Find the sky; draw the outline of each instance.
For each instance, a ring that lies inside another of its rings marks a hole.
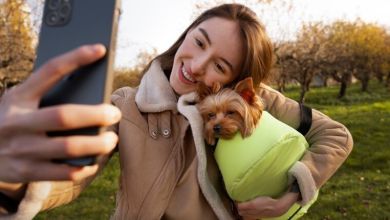
[[[194,0],[137,0],[122,0],[122,11],[118,31],[118,39],[116,61],[117,66],[130,66],[134,64],[134,59],[140,50],[145,50],[150,51],[154,48],[161,52],[168,48],[176,40],[186,27],[190,24],[192,13],[194,9]]]
[[[122,12],[119,29],[118,44],[118,52],[116,58],[116,66],[130,66],[134,64],[136,56],[140,50],[145,50],[150,51],[155,47],[159,53],[165,51],[179,36],[194,18],[195,8],[195,0],[144,0],[140,1],[122,0]],[[358,17],[367,22],[373,22],[390,27],[390,1],[386,0],[292,0],[294,14],[287,17],[281,16],[276,19],[273,17],[263,20],[270,36],[275,38],[279,37],[277,33],[278,29],[273,28],[277,24],[280,28],[284,27],[290,31],[291,35],[298,30],[299,24],[302,20],[311,21],[331,21],[337,19],[354,20]],[[255,6],[249,6],[258,13]]]
[[[115,65],[118,67],[130,67],[135,64],[136,57],[142,50],[151,51],[154,47],[159,52],[165,51],[179,36],[192,21],[197,11],[195,7],[196,0],[122,0],[122,12],[119,24],[117,48],[116,60]],[[335,19],[354,20],[358,17],[367,22],[375,22],[390,28],[390,0],[293,0],[289,1],[293,7],[292,12],[288,14],[281,11],[276,17],[273,8],[267,8],[263,9],[259,8],[258,4],[249,4],[255,0],[236,0],[235,2],[242,3],[244,2],[256,12],[266,27],[271,39],[290,38],[294,36],[303,21],[319,21],[330,22]],[[202,2],[214,2],[211,0],[202,0]],[[289,33],[287,37],[285,34],[281,36],[281,32]],[[35,0],[29,0],[30,4],[34,4]]]

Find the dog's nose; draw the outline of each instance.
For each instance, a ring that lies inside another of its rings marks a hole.
[[[213,129],[215,133],[219,134],[222,128],[220,124],[218,124],[214,126]]]

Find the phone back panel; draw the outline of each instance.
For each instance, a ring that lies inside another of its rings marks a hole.
[[[42,21],[41,29],[37,51],[37,58],[35,63],[35,67],[39,67],[51,58],[69,51],[82,45],[100,43],[104,45],[107,49],[107,54],[103,59],[93,64],[84,67],[74,72],[60,82],[43,97],[40,106],[43,107],[52,105],[68,103],[85,104],[95,104],[108,102],[111,91],[113,76],[113,66],[115,50],[116,33],[117,29],[119,13],[119,0],[46,0]]]

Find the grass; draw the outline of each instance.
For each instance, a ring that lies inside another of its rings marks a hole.
[[[317,219],[325,220],[330,219],[380,219],[386,220],[390,219],[390,210],[388,205],[390,198],[390,92],[376,82],[371,82],[369,93],[361,93],[359,85],[353,85],[348,89],[347,96],[340,100],[336,99],[339,87],[319,88],[311,89],[306,96],[306,104],[323,112],[332,118],[346,125],[354,137],[354,149],[349,157],[340,169],[321,189],[319,198],[302,220]],[[118,157],[114,156],[101,175],[82,194],[78,199],[70,204],[39,214],[35,219],[108,219],[113,212],[115,204],[115,195],[117,188],[119,173]],[[286,95],[294,99],[299,99],[299,88],[292,87],[287,90]]]
[[[66,205],[47,211],[40,213],[35,219],[51,219],[62,220],[73,219],[89,219],[98,220],[102,219],[107,220],[113,214],[115,206],[115,198],[118,187],[119,169],[119,159],[118,155],[114,155],[103,171],[81,195],[79,198]]]
[[[354,141],[354,148],[351,154],[347,160],[334,176],[324,186],[321,190],[319,198],[306,215],[301,219],[390,219],[390,210],[387,205],[390,197],[390,150],[389,146],[390,138],[390,92],[381,85],[373,81],[370,92],[366,93],[361,93],[359,85],[354,85],[349,89],[346,97],[340,100],[336,99],[338,91],[338,87],[312,89],[307,95],[305,103],[323,112],[332,118],[346,125],[352,134]],[[296,99],[299,95],[299,88],[290,88],[286,95]]]

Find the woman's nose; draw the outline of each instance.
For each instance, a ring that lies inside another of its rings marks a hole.
[[[199,57],[197,58],[192,60],[191,70],[193,74],[193,75],[197,76],[201,76],[205,74],[206,70],[207,62],[207,58],[205,57]]]

